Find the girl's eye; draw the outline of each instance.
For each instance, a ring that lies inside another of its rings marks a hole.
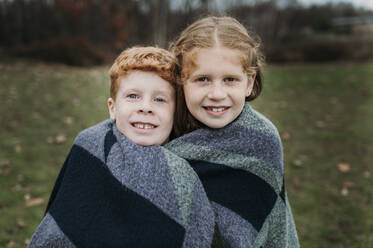
[[[127,97],[131,99],[137,99],[140,97],[138,95],[134,94],[129,94]]]
[[[158,97],[157,98],[156,97],[154,101],[159,102],[165,102],[166,100],[164,98]]]
[[[224,79],[224,81],[229,82],[233,82],[237,81],[237,79],[232,77],[228,77]]]

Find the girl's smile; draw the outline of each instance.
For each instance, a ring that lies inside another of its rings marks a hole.
[[[186,104],[191,114],[198,120],[207,126],[213,128],[222,128],[237,118],[241,112],[245,103],[245,97],[250,95],[253,85],[253,77],[249,77],[243,70],[241,55],[238,50],[221,47],[216,47],[212,48],[205,48],[196,50],[193,59],[193,63],[186,63],[186,66],[191,66],[192,70],[183,84]]]
[[[230,107],[224,106],[205,106],[203,107],[209,115],[216,116],[220,116],[225,114],[229,108]]]

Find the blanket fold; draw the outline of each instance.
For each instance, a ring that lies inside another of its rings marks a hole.
[[[241,114],[236,120],[225,127],[220,129],[203,128],[187,134],[166,144],[166,148],[175,154],[187,160],[197,173],[204,187],[215,212],[217,222],[224,242],[227,247],[247,248],[258,247],[281,247],[297,248],[299,244],[291,209],[286,196],[284,180],[284,171],[281,141],[277,130],[270,121],[246,104]]]
[[[291,209],[287,198],[284,180],[284,171],[281,141],[276,128],[264,117],[246,104],[240,116],[233,122],[221,129],[200,129],[173,140],[164,146],[153,146],[145,147],[134,144],[118,131],[114,122],[107,120],[81,132],[77,137],[61,170],[48,203],[45,216],[31,239],[29,247],[170,247],[201,248],[205,247],[246,248],[298,248],[299,244]]]
[[[186,161],[181,159],[159,146],[153,146],[147,147],[139,146],[130,141],[118,131],[112,121],[106,121],[80,133],[76,139],[59,175],[48,204],[45,216],[32,238],[28,247],[211,247],[215,228],[213,211],[205,192],[196,174]]]

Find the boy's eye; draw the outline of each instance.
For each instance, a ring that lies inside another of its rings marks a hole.
[[[201,82],[207,82],[209,80],[208,77],[204,76],[202,77],[198,77],[196,80],[196,81]]]
[[[127,97],[131,99],[137,99],[140,97],[138,95],[134,94],[129,94]]]

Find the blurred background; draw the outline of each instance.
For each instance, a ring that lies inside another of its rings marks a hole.
[[[62,164],[78,132],[109,117],[106,105],[110,82],[107,72],[115,57],[124,49],[134,45],[155,45],[166,48],[188,24],[206,15],[229,15],[236,18],[261,39],[266,59],[263,94],[250,104],[266,116],[277,126],[283,142],[287,189],[302,247],[373,248],[373,30],[373,1],[367,0],[322,1],[318,0],[125,0],[0,0],[0,247],[25,247],[42,218],[51,191]]]
[[[125,0],[0,0],[0,44],[2,56],[29,57],[75,65],[93,65],[111,61],[122,49],[134,45],[155,45],[167,48],[169,43],[189,24],[198,18],[210,14],[227,14],[235,17],[262,39],[268,62],[310,62],[352,60],[356,61],[367,60],[373,57],[373,3],[369,1],[356,1],[277,0],[172,0]]]

